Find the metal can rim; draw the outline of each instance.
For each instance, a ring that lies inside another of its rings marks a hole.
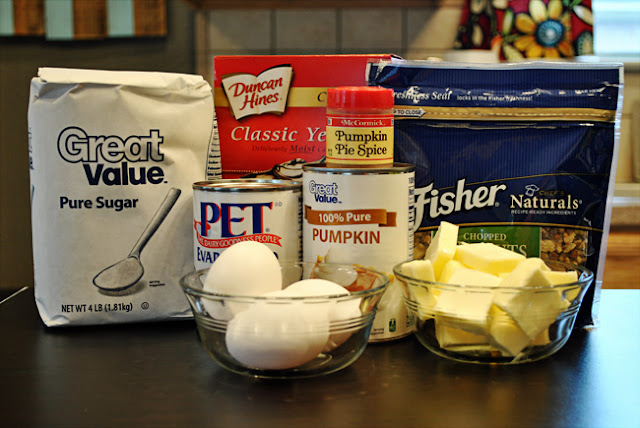
[[[276,191],[287,191],[285,190],[301,191],[302,182],[295,180],[261,179],[239,178],[237,179],[220,179],[195,182],[192,186],[194,190],[210,191],[215,192],[252,192],[259,191],[263,192]]]
[[[328,167],[322,162],[320,163],[311,163],[303,165],[303,171],[316,172],[320,172],[330,174],[353,175],[373,175],[406,173],[415,171],[415,165],[404,163],[394,163],[392,167],[377,168],[375,167],[358,168]]]

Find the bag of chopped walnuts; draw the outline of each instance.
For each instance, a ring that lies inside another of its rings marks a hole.
[[[393,88],[395,95],[395,161],[416,164],[416,189],[415,258],[422,258],[435,229],[444,220],[460,226],[459,240],[466,242],[492,242],[528,256],[582,265],[594,271],[596,280],[585,295],[576,326],[595,325],[603,274],[617,159],[623,80],[623,65],[565,63],[463,64],[421,61],[406,61],[393,63],[382,62],[370,65],[369,84]]]

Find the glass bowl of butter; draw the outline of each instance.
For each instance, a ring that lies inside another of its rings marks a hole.
[[[583,298],[593,279],[593,273],[584,267],[523,256],[491,243],[458,244],[457,229],[446,223],[438,228],[424,259],[408,261],[394,266],[394,273],[403,288],[405,304],[415,320],[414,332],[419,341],[429,350],[440,356],[459,361],[474,363],[512,364],[531,362],[545,358],[557,352],[569,339]]]
[[[298,378],[322,375],[343,369],[358,359],[366,347],[379,300],[389,284],[389,277],[384,273],[349,265],[314,263],[274,262],[273,269],[266,263],[255,265],[255,260],[245,260],[240,271],[236,270],[232,258],[223,258],[227,248],[210,268],[192,272],[181,278],[181,285],[191,306],[201,343],[212,358],[221,366],[233,372],[257,378]],[[232,269],[220,268],[220,261],[226,262]],[[268,287],[263,286],[267,282],[272,282]]]

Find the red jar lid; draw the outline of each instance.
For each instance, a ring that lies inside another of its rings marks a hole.
[[[387,88],[368,86],[355,86],[351,87],[345,87],[329,88],[327,96],[327,108],[333,108],[358,109],[392,109],[394,104],[393,89]]]

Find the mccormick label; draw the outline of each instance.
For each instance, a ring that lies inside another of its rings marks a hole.
[[[280,260],[301,261],[301,182],[282,180],[238,179],[231,179],[194,183],[194,218],[193,222],[194,236],[194,264],[196,269],[203,269],[210,266],[224,250],[241,241],[255,241],[267,245]]]
[[[327,134],[327,161],[337,165],[366,166],[379,166],[393,163],[393,138],[394,134],[393,115],[370,115],[372,116],[327,114],[327,124],[326,128]]]
[[[214,99],[219,131],[223,174],[223,178],[264,175],[279,177],[276,171],[284,164],[300,165],[322,159],[325,154],[326,142],[326,102],[327,88],[341,86],[365,86],[367,63],[384,59],[389,60],[391,55],[379,55],[231,56],[216,56],[214,60]],[[297,178],[302,174],[299,167]]]
[[[413,257],[413,224],[414,174],[413,167],[407,164],[395,164],[393,168],[366,169],[328,168],[321,164],[303,166],[303,200],[304,208],[303,231],[303,257],[305,262],[353,264],[383,272],[390,276],[391,283],[380,302],[369,340],[373,342],[399,338],[411,333],[412,321],[404,306],[401,286],[393,278],[392,266]]]

